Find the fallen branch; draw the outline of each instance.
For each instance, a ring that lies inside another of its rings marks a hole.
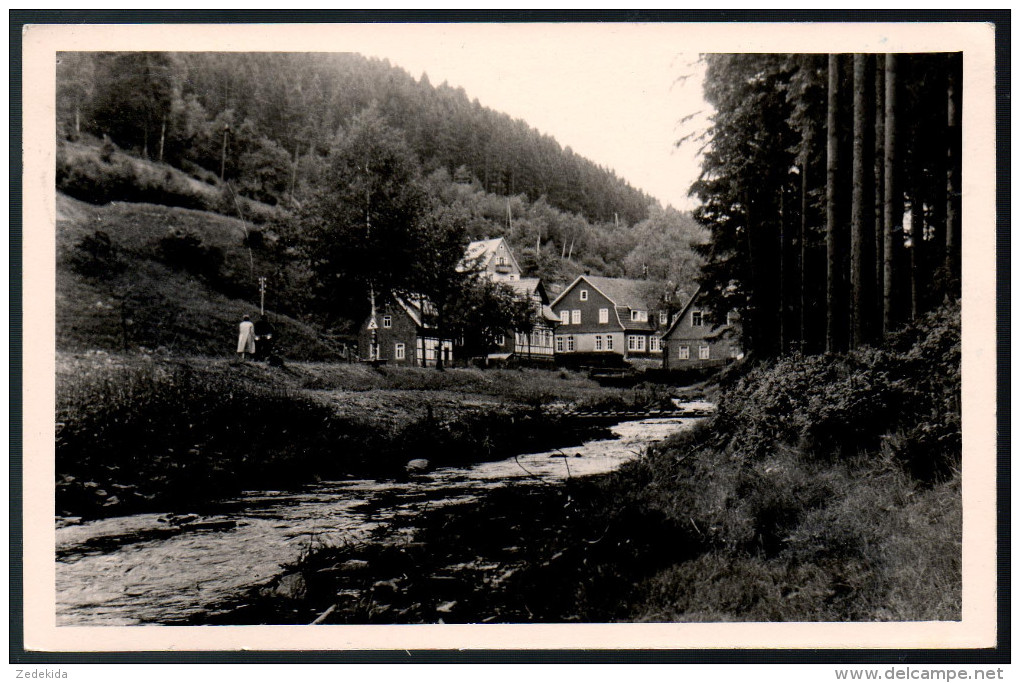
[[[326,618],[336,609],[337,605],[333,604],[320,615],[313,621],[308,625],[317,625],[323,623]]]

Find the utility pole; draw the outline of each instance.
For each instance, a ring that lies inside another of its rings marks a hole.
[[[371,312],[370,321],[368,327],[371,332],[371,338],[369,352],[369,360],[376,360],[377,354],[377,334],[378,326],[376,314],[376,309],[374,293],[374,287],[370,287],[370,300]]]
[[[261,276],[257,279],[259,280],[260,296],[260,312],[263,316],[265,314],[264,303],[266,287],[266,277]]]

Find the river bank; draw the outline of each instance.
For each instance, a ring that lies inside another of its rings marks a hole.
[[[564,416],[565,407],[662,407],[683,393],[660,385],[610,390],[575,372],[545,370],[484,371],[473,369],[434,370],[317,363],[291,363],[285,368],[215,359],[98,354],[58,355],[56,437],[56,515],[86,519],[148,511],[197,513],[240,491],[271,486],[286,488],[345,476],[406,477],[405,464],[412,459],[429,459],[431,466],[467,464],[578,442],[605,433],[606,424]]]
[[[300,564],[313,549],[366,548],[373,558],[386,556],[377,546],[406,546],[418,523],[436,511],[489,500],[490,494],[507,489],[523,493],[536,487],[569,488],[593,475],[611,471],[640,455],[650,444],[695,424],[692,418],[654,418],[613,425],[610,437],[551,451],[518,454],[508,459],[418,473],[403,480],[351,478],[308,485],[299,489],[250,491],[215,505],[204,515],[169,516],[152,513],[100,519],[57,528],[57,617],[61,625],[171,624],[250,621],[251,596],[286,594],[294,598],[305,592],[305,577],[288,574],[285,568]],[[390,581],[389,566],[380,559],[373,581]],[[364,566],[364,560],[349,558],[347,566]],[[499,528],[482,521],[475,531]],[[286,607],[282,618],[299,614]],[[522,517],[520,508],[511,516]]]
[[[394,520],[370,542],[313,548],[281,575],[222,612],[187,623],[341,624],[597,622],[854,621],[958,621],[962,615],[962,537],[959,306],[948,306],[893,337],[887,347],[821,357],[788,357],[723,377],[725,391],[716,416],[661,443],[613,473],[550,485],[527,481],[487,493],[484,497]]]

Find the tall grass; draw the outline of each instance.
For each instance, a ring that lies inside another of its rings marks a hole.
[[[91,145],[62,142],[58,145],[56,160],[56,185],[58,190],[78,199],[94,204],[106,204],[114,201],[129,202],[140,202],[208,211],[234,216],[238,210],[233,198],[221,188],[195,179],[169,165],[131,157],[119,151],[101,149],[98,143]],[[247,220],[261,223],[277,219],[283,214],[281,210],[247,198],[237,198]]]
[[[451,371],[392,369],[383,374],[356,366],[307,366],[281,372],[258,364],[230,365],[224,362],[173,361],[161,358],[94,354],[83,359],[63,358],[57,384],[56,472],[58,513],[98,516],[150,509],[193,509],[221,500],[246,488],[299,486],[320,479],[350,475],[401,476],[407,460],[425,457],[437,465],[467,464],[572,443],[594,429],[580,423],[564,423],[537,404],[524,402],[524,379],[537,376],[524,372],[510,387],[475,370]],[[343,398],[302,388],[329,367],[334,382],[379,374],[390,389],[414,388],[396,408],[399,420],[381,410],[387,399],[380,395],[352,410],[339,410],[334,402]],[[490,383],[495,400],[482,406],[458,403],[452,394],[438,405],[433,394],[420,387],[476,389]]]
[[[865,349],[838,356],[788,358],[750,370],[730,388],[711,423],[675,438],[618,474],[617,487],[640,492],[643,501],[690,530],[701,549],[696,558],[669,566],[645,579],[631,618],[656,621],[803,620],[811,621],[960,619],[961,610],[961,538],[959,376],[959,306],[943,308],[896,337],[885,349]]]

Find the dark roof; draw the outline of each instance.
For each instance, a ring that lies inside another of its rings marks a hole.
[[[690,297],[686,303],[674,317],[666,331],[663,335],[665,337],[671,334],[686,314],[700,294],[700,286],[698,286]]]
[[[655,306],[655,302],[649,302],[647,298],[652,282],[645,280],[639,280],[586,275],[581,277],[609,298],[616,306],[642,310],[648,310]]]
[[[539,278],[521,278],[514,281],[504,282],[514,289],[516,293],[530,297],[531,295],[535,293],[541,282]]]

